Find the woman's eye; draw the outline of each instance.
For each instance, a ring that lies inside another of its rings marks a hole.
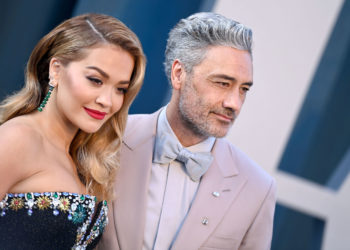
[[[126,88],[117,88],[117,92],[124,94],[126,93],[128,89]]]
[[[92,77],[87,77],[87,79],[95,84],[100,85],[102,84],[102,81],[100,79]]]

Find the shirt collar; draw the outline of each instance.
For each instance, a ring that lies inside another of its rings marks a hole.
[[[158,119],[157,128],[157,135],[159,135],[163,133],[168,133],[172,136],[181,144],[172,129],[167,119],[166,114],[167,106],[165,106],[165,108],[161,110],[161,112]],[[193,145],[189,147],[184,147],[187,149],[192,152],[211,152],[212,149],[215,142],[215,137],[208,137],[208,138],[201,142],[197,144]]]

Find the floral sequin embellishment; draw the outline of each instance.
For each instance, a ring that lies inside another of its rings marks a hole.
[[[9,206],[11,209],[16,211],[23,208],[24,207],[24,203],[22,199],[20,198],[15,198],[13,199],[12,199],[10,204]]]
[[[46,209],[50,207],[50,199],[48,197],[44,196],[40,197],[37,200],[37,205],[40,210],[42,210]]]
[[[72,219],[73,223],[78,224],[82,223],[82,221],[83,223],[86,217],[86,212],[85,208],[81,205],[79,205],[81,204],[77,205],[75,210],[72,209],[74,213],[73,212],[73,216]],[[72,204],[74,205],[76,204]],[[75,206],[71,206],[73,207]]]
[[[64,212],[67,212],[68,211],[70,206],[70,202],[68,198],[61,198],[60,200],[59,209]]]
[[[0,217],[7,216],[8,212],[14,213],[21,209],[25,209],[29,217],[41,210],[41,213],[46,213],[51,210],[54,216],[67,216],[68,221],[77,226],[77,231],[75,243],[72,248],[78,250],[85,249],[95,239],[102,234],[108,222],[108,207],[106,201],[102,201],[96,206],[97,200],[95,196],[64,192],[47,192],[43,193],[27,192],[29,193],[6,194],[3,200],[0,200]],[[96,207],[98,209],[95,214]],[[96,216],[96,220],[92,219]],[[61,211],[65,214],[60,214]]]

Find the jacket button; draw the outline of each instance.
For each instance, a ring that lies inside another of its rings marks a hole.
[[[209,221],[207,218],[203,218],[202,221],[203,226],[204,225],[208,225]]]
[[[220,195],[220,193],[216,191],[212,192],[212,195],[215,197],[219,197]]]

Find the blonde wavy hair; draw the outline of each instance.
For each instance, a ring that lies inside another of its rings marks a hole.
[[[63,65],[83,59],[86,55],[89,48],[104,44],[112,44],[120,47],[132,55],[135,63],[128,90],[125,95],[123,104],[120,110],[105,123],[97,132],[89,134],[79,129],[70,146],[70,153],[75,163],[81,180],[85,185],[89,193],[94,195],[101,199],[113,199],[113,183],[119,163],[117,157],[126,123],[129,108],[140,89],[144,78],[146,61],[140,41],[134,33],[121,22],[113,17],[100,14],[84,14],[64,21],[40,40],[32,52],[27,65],[25,86],[17,93],[6,98],[0,106],[0,124],[14,117],[34,112],[44,98],[48,90],[49,68],[49,63],[52,57],[58,58]]]

